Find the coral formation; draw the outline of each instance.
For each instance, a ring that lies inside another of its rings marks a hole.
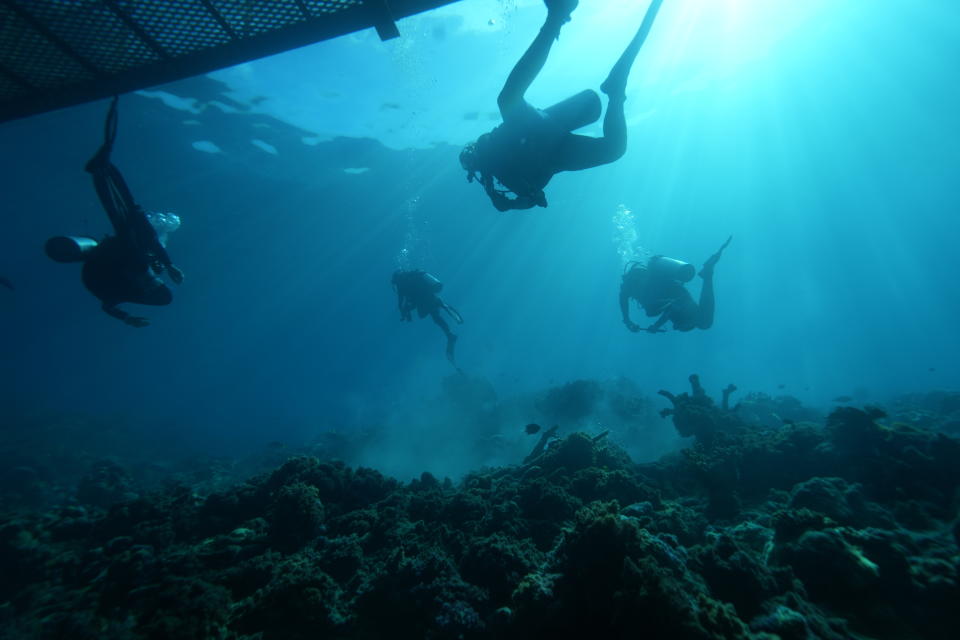
[[[426,473],[403,484],[372,470],[306,456],[290,457],[272,470],[229,485],[175,483],[154,491],[142,491],[116,463],[95,463],[79,481],[78,501],[31,512],[8,510],[0,523],[0,638],[219,638],[237,640],[308,637],[455,639],[649,636],[688,639],[792,640],[862,638],[945,638],[960,635],[954,602],[960,601],[957,500],[960,483],[960,441],[931,429],[892,421],[877,409],[838,408],[824,422],[782,421],[775,429],[728,403],[715,404],[693,377],[691,393],[666,394],[677,431],[694,438],[687,448],[654,463],[636,464],[607,433],[553,432],[527,463],[475,471],[456,483]]]

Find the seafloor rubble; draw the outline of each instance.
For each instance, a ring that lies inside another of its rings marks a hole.
[[[637,465],[605,434],[574,433],[544,440],[545,447],[522,464],[473,472],[456,485],[427,474],[404,484],[371,470],[303,456],[288,459],[270,472],[202,496],[185,483],[151,494],[132,494],[123,470],[105,463],[94,467],[79,484],[80,501],[33,514],[21,513],[0,519],[0,638],[419,638],[555,638],[559,637],[790,640],[860,638],[959,638],[960,441],[948,435],[887,418],[878,409],[839,408],[820,423],[784,419],[774,428],[729,405],[709,398],[694,376],[691,393],[663,393],[673,407],[664,411],[681,435],[694,436],[691,446],[652,464]],[[570,410],[558,397],[551,406]]]

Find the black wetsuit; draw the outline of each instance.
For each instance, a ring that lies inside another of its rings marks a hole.
[[[477,158],[481,182],[497,208],[503,210],[511,208],[512,200],[500,200],[490,193],[497,188],[493,184],[494,178],[509,191],[540,206],[547,206],[543,190],[552,178],[560,169],[557,160],[565,137],[571,134],[546,112],[524,104],[524,108],[516,109],[516,115],[477,140],[476,146]]]
[[[636,300],[648,317],[660,317],[647,331],[656,332],[669,320],[674,328],[679,331],[689,331],[696,328],[707,329],[712,325],[714,304],[713,297],[712,272],[704,280],[700,304],[696,302],[683,284],[677,280],[654,273],[643,265],[635,265],[623,275],[620,291],[620,307],[624,322],[634,332],[640,328],[630,321],[628,304],[630,299]]]
[[[110,309],[121,303],[131,303],[160,306],[169,304],[172,300],[172,292],[155,273],[150,263],[144,262],[143,256],[127,243],[115,235],[106,238],[88,253],[82,268],[82,282],[91,293],[103,302],[104,310],[114,315]]]
[[[613,162],[624,155],[628,143],[624,110],[625,90],[630,69],[652,25],[662,0],[652,0],[641,26],[611,70],[601,89],[610,99],[603,121],[603,137],[576,135],[574,130],[598,119],[602,110],[598,94],[589,90],[546,110],[536,109],[525,100],[525,93],[544,66],[553,43],[559,36],[562,25],[568,20],[577,2],[548,3],[548,16],[537,36],[514,67],[498,97],[498,106],[504,123],[466,148],[460,159],[471,181],[477,178],[498,211],[548,206],[544,189],[554,174],[563,171],[577,171]],[[577,105],[572,114],[568,109],[561,109],[565,102]]]
[[[440,314],[441,310],[447,311],[458,323],[462,323],[462,317],[454,308],[444,302],[436,295],[442,288],[442,283],[435,277],[421,270],[401,271],[394,272],[392,283],[398,297],[398,307],[403,321],[411,321],[411,311],[416,309],[419,317],[423,318],[429,315],[444,333],[447,339],[446,355],[451,362],[455,361],[454,351],[457,337],[451,330],[448,324]]]
[[[117,99],[113,98],[106,122],[104,143],[84,169],[92,175],[94,186],[102,205],[112,224],[115,234],[106,238],[84,256],[82,280],[87,289],[102,302],[102,309],[109,314],[131,324],[147,324],[143,318],[134,318],[116,307],[125,302],[149,305],[168,305],[172,300],[172,291],[157,277],[166,269],[176,282],[183,277],[174,265],[143,209],[135,203],[131,192],[119,170],[110,162],[110,155],[117,131]]]

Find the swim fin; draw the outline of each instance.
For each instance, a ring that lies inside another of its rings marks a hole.
[[[447,343],[446,354],[447,358],[450,362],[456,366],[455,357],[454,353],[455,347],[458,337],[454,334],[448,334]]]
[[[732,234],[715,253],[708,258],[699,274],[704,279],[712,277],[714,268],[721,256],[723,251],[730,243],[732,239]]]

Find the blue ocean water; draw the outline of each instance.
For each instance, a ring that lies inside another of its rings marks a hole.
[[[16,290],[0,289],[2,401],[10,417],[53,411],[115,420],[142,437],[142,444],[229,453],[273,440],[306,441],[324,430],[384,429],[389,435],[362,462],[402,476],[426,469],[453,476],[482,461],[453,444],[438,451],[436,442],[469,442],[470,418],[443,399],[443,380],[455,372],[443,355],[443,335],[427,320],[401,325],[388,279],[398,265],[426,268],[445,282],[443,297],[463,313],[457,361],[469,377],[488,381],[501,399],[582,379],[630,378],[644,394],[682,386],[696,371],[714,394],[731,381],[742,390],[791,395],[824,410],[840,394],[878,405],[900,393],[960,387],[958,212],[960,208],[960,91],[955,83],[960,7],[946,0],[829,3],[731,0],[709,4],[667,1],[632,72],[627,101],[629,151],[617,164],[556,176],[547,189],[549,208],[499,214],[457,165],[460,145],[495,126],[496,92],[544,17],[539,2],[465,2],[400,23],[402,39],[381,44],[373,33],[358,34],[120,99],[120,131],[113,159],[145,208],[180,214],[183,226],[170,237],[169,252],[187,276],[170,307],[142,309],[152,326],[133,330],[104,315],[79,282],[79,268],[51,263],[41,251],[47,237],[60,234],[105,234],[109,228],[83,166],[100,143],[106,101],[0,124],[5,219],[0,268]],[[709,332],[630,334],[618,318],[617,295],[625,251],[662,253],[700,265],[730,234],[734,239],[716,270],[717,315]],[[582,1],[528,98],[543,107],[600,82],[643,15],[645,3]],[[530,418],[508,413],[497,427],[516,435]]]

